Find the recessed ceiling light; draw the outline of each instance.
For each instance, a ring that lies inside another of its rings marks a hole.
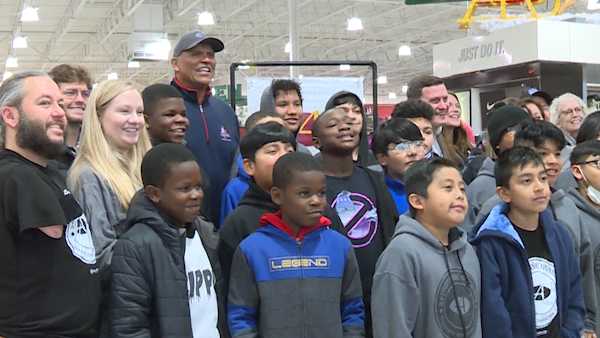
[[[119,77],[118,73],[114,72],[111,72],[107,74],[107,79],[110,80],[117,80]]]
[[[16,36],[13,41],[12,46],[13,48],[18,49],[27,48],[28,46],[27,38],[23,36]]]
[[[287,54],[291,53],[291,43],[289,42],[288,41],[285,45],[284,49],[285,53],[289,53]]]
[[[137,61],[129,61],[128,64],[128,68],[140,68],[140,63]]]
[[[352,67],[348,64],[341,64],[339,67],[340,70],[343,71],[349,71],[351,68]]]
[[[214,17],[213,14],[207,11],[204,11],[198,14],[198,20],[197,24],[201,26],[212,25],[216,24],[215,23]]]
[[[363,30],[363,25],[361,19],[357,17],[352,17],[347,20],[347,30],[350,31],[354,31]]]
[[[17,57],[9,56],[6,60],[6,68],[18,68],[18,59]]]
[[[383,75],[377,78],[377,83],[380,84],[387,84],[388,82],[387,76]]]
[[[34,22],[39,21],[38,8],[36,8],[29,6],[25,6],[22,12],[21,17],[21,21],[24,22]]]
[[[398,55],[401,56],[409,56],[412,54],[410,46],[406,45],[403,45],[399,47],[398,51]]]

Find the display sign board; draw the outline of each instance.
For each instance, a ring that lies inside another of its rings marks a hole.
[[[547,20],[540,20],[508,28],[495,31],[486,36],[471,36],[434,46],[433,53],[433,73],[437,76],[444,77],[539,60],[548,61],[600,64],[600,44],[589,43],[592,36],[600,36],[600,26],[588,24]]]
[[[443,3],[454,2],[467,2],[467,0],[405,0],[405,4],[408,5],[412,5],[431,4]]]

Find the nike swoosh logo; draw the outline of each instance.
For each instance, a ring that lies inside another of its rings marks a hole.
[[[486,104],[486,108],[488,111],[492,109],[493,107],[497,102],[494,102],[490,104],[489,102],[487,103]]]

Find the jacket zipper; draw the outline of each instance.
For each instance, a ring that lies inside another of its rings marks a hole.
[[[204,127],[204,131],[206,143],[209,144],[210,144],[210,139],[208,129],[207,121],[203,108],[202,104],[199,104],[198,106],[200,111],[200,115],[202,119]]]
[[[304,294],[304,271],[302,263],[303,258],[302,247],[302,240],[298,238],[296,238],[296,242],[298,250],[298,256],[300,260],[300,274],[301,274],[299,282],[300,286],[300,295],[305,295]],[[305,303],[304,296],[301,296],[302,308],[303,319],[304,318],[306,318],[306,307]],[[303,331],[302,335],[303,337],[307,337],[306,328],[307,327],[303,326],[302,331]]]

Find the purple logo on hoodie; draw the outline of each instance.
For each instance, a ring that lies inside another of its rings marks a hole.
[[[377,210],[373,202],[366,196],[362,194],[345,191],[341,191],[333,201],[332,206],[337,212],[344,226],[347,233],[347,237],[351,240],[353,247],[358,248],[368,246],[372,241],[377,231],[378,225],[378,219]]]

